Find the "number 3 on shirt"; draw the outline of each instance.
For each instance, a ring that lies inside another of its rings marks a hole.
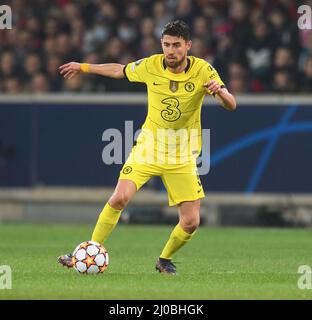
[[[161,113],[161,117],[165,120],[171,122],[175,121],[179,119],[181,115],[181,110],[177,107],[179,106],[179,102],[176,98],[168,97],[170,98],[166,98],[161,101],[162,103],[163,104],[167,106],[166,109],[162,110]]]

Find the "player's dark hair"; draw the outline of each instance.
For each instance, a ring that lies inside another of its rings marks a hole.
[[[164,27],[162,33],[162,37],[165,35],[175,36],[178,37],[182,37],[185,41],[189,41],[191,37],[191,33],[190,28],[184,21],[180,20],[174,20],[176,21],[168,22]]]

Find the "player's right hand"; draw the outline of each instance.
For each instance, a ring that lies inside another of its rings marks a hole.
[[[65,79],[70,79],[77,75],[81,73],[81,64],[76,62],[72,62],[65,64],[59,67],[60,73],[60,74],[64,76]]]

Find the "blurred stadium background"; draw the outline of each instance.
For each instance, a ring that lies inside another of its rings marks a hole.
[[[107,143],[101,136],[106,129],[113,127],[125,133],[125,121],[133,120],[134,132],[142,125],[146,112],[145,86],[97,76],[85,75],[66,81],[58,73],[58,66],[69,61],[82,61],[90,63],[120,62],[124,64],[161,51],[159,40],[162,27],[167,21],[179,18],[190,24],[193,34],[192,54],[208,61],[214,65],[238,101],[238,110],[232,113],[222,109],[210,98],[206,98],[202,113],[202,127],[211,130],[210,151],[210,172],[201,178],[208,197],[203,200],[202,224],[210,226],[312,226],[312,146],[312,30],[299,30],[297,9],[302,1],[280,0],[235,1],[225,0],[114,1],[98,0],[73,1],[65,0],[52,1],[44,0],[8,0],[4,3],[12,8],[13,26],[12,30],[0,30],[0,222],[20,222],[94,223],[102,207],[112,192],[122,164],[105,165],[102,159],[102,152]],[[167,207],[167,197],[161,182],[154,178],[136,196],[122,216],[125,223],[171,223],[177,220],[176,209]],[[304,3],[312,6],[312,0]]]

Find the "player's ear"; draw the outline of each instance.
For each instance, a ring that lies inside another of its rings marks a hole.
[[[192,45],[192,41],[190,40],[186,42],[186,46],[188,51],[191,49]]]
[[[161,37],[160,40],[160,44],[163,49],[163,37]]]

